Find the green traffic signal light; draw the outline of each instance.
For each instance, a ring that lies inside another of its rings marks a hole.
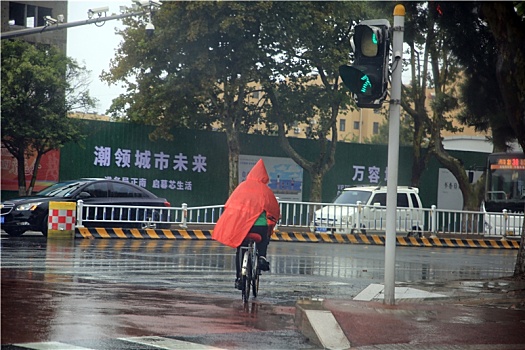
[[[356,38],[360,43],[360,52],[366,57],[375,57],[378,55],[379,45],[378,35],[375,28],[370,26],[361,26],[358,31],[357,29],[355,34],[361,36]]]
[[[339,73],[343,81],[344,85],[348,87],[350,91],[357,94],[370,95],[372,91],[373,86],[370,77],[366,74],[359,67],[343,65],[339,67]]]

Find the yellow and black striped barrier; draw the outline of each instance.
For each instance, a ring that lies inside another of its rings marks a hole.
[[[95,239],[146,239],[169,240],[211,240],[211,230],[194,230],[146,229],[98,228],[76,228],[76,238]],[[397,246],[416,247],[439,247],[462,248],[476,248],[519,249],[519,240],[485,239],[451,238],[422,238],[397,236]],[[381,235],[347,234],[337,234],[302,232],[280,232],[275,232],[272,236],[272,241],[297,242],[322,243],[339,243],[373,245],[385,245],[385,237]]]

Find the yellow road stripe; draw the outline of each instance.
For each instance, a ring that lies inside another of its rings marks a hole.
[[[84,227],[79,227],[81,228],[77,228],[79,232],[82,236],[84,238],[94,238],[89,230],[90,229],[88,229]]]
[[[477,245],[473,239],[466,239],[467,244],[471,247],[477,247]]]
[[[121,228],[115,228],[113,229],[116,235],[120,238],[127,238],[127,237],[124,232]]]
[[[421,240],[424,246],[431,247],[432,245],[432,244],[426,237],[422,237]]]
[[[511,248],[507,240],[503,240],[501,241],[503,246],[506,248]]]
[[[383,243],[381,239],[378,235],[373,235],[372,238],[375,243],[375,244],[380,245],[384,244]]]
[[[364,243],[367,244],[371,244],[370,241],[366,235],[360,234],[359,236]]]
[[[341,243],[345,243],[345,241],[344,237],[340,234],[334,234],[334,238],[335,238],[337,242]]]
[[[318,242],[319,240],[314,233],[310,232],[307,233],[307,234],[309,238],[310,241],[314,242]]]
[[[179,234],[184,238],[182,239],[191,239],[191,237],[186,230],[179,230]]]
[[[141,234],[139,230],[137,229],[131,229],[130,231],[133,237],[136,238],[142,238],[140,239],[144,238]]]
[[[332,243],[333,241],[331,236],[326,233],[321,233],[319,234],[321,238],[324,242],[327,242]]]
[[[307,241],[301,233],[294,233],[295,238],[299,241],[301,242],[305,242]]]
[[[348,238],[350,242],[350,243],[357,244],[359,243],[355,235],[351,234],[348,237]]]
[[[145,231],[146,233],[150,238],[159,239],[159,237],[155,231],[154,229],[146,229]]]
[[[414,237],[409,237],[409,239],[412,245],[415,246],[420,246],[420,245],[416,238]]]
[[[400,245],[404,246],[408,246],[408,244],[405,239],[404,237],[397,237],[397,241],[398,241]]]
[[[207,238],[202,231],[203,230],[195,230],[193,231],[197,238],[202,239],[207,239]]]
[[[163,229],[162,231],[167,238],[176,239],[176,238],[173,234],[171,230],[167,229]]]
[[[96,228],[97,233],[102,237],[105,238],[110,238],[110,236],[107,232],[105,228]]]

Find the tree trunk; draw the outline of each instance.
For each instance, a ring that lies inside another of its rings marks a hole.
[[[18,180],[19,196],[26,196],[27,194],[26,189],[25,168],[25,160],[24,151],[22,150],[16,154],[17,164]]]
[[[516,262],[513,277],[521,279],[525,279],[525,218],[524,218],[522,227],[522,231],[519,249],[518,250],[517,258]],[[524,208],[524,214],[525,212],[525,206]]]
[[[239,137],[239,133],[234,129],[233,124],[229,120],[225,125],[228,148],[229,175],[229,189],[228,194],[230,195],[235,189],[238,185],[239,181],[238,174],[238,166],[240,150]]]
[[[27,195],[32,195],[37,178],[39,166],[41,159],[44,153],[43,153],[39,151],[37,152],[37,156],[34,163],[32,177],[30,183],[30,185],[27,191]]]

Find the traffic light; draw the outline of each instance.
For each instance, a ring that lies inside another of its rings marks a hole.
[[[357,99],[357,106],[361,108],[380,108],[387,95],[388,79],[389,71],[388,64],[390,43],[389,22],[385,19],[361,21],[355,28],[353,40],[354,44],[354,65],[351,66],[343,65],[339,67],[339,72],[344,84],[350,91],[354,93]]]

